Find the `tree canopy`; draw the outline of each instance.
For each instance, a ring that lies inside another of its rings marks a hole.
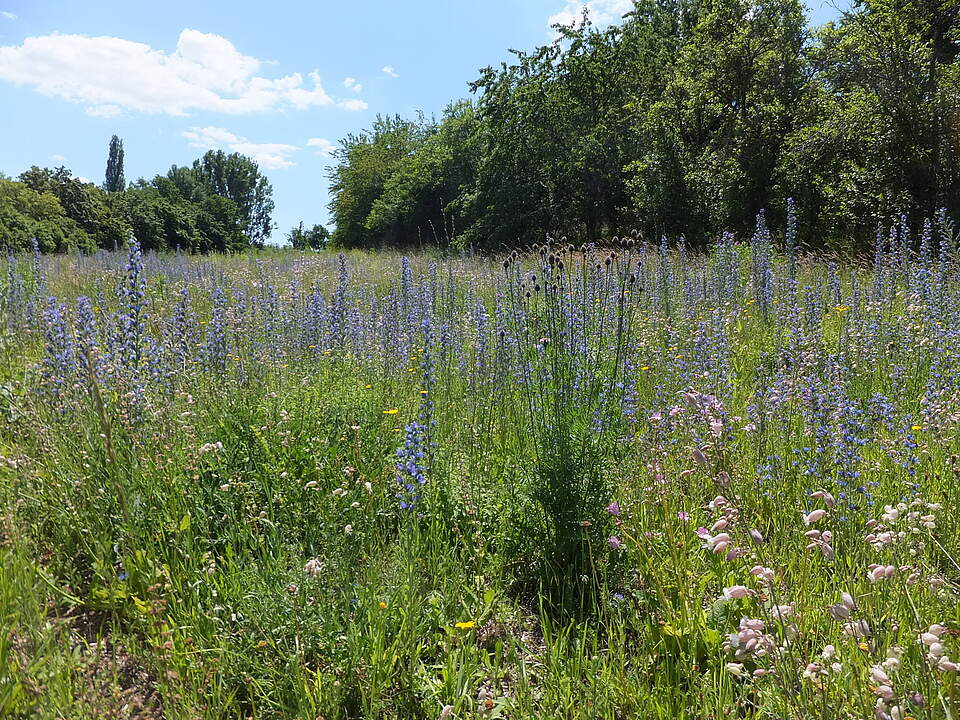
[[[860,0],[836,22],[810,28],[800,0],[638,0],[620,25],[598,30],[586,19],[558,30],[557,40],[530,52],[513,51],[514,61],[483,69],[470,87],[476,98],[451,104],[440,119],[379,117],[370,130],[346,137],[341,143],[331,175],[332,242],[345,248],[428,244],[504,248],[540,241],[546,232],[585,241],[637,228],[653,237],[685,235],[689,243],[706,243],[723,230],[750,233],[761,208],[772,222],[782,223],[790,196],[800,216],[801,241],[811,248],[856,249],[869,243],[879,224],[895,213],[927,218],[943,206],[954,216],[960,209],[960,3],[956,0]]]
[[[178,249],[187,252],[231,252],[262,245],[272,232],[272,187],[251,158],[212,150],[188,167],[173,166],[166,174],[139,180],[126,188],[122,170],[123,147],[116,135],[111,142],[105,183],[102,188],[73,176],[65,166],[54,169],[33,167],[20,175],[17,181],[0,178],[0,245],[12,250],[28,249],[35,238],[42,252],[87,251],[120,247],[132,234],[145,250]]]

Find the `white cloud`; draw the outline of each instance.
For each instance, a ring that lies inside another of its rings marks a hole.
[[[322,86],[317,71],[307,73],[308,82],[300,72],[277,78],[268,78],[258,74],[265,62],[243,54],[223,36],[185,29],[180,34],[175,51],[170,53],[117,37],[56,34],[26,38],[22,45],[0,47],[0,79],[32,87],[44,94],[84,104],[89,114],[109,118],[126,111],[187,116],[192,111],[211,111],[232,114],[246,114],[287,108],[338,107],[348,110],[366,109],[354,99],[342,100],[331,97]]]
[[[332,154],[336,148],[336,145],[330,141],[324,138],[309,138],[305,144],[309,147],[315,147],[317,155],[328,156]]]
[[[350,77],[346,77],[343,82],[344,87],[358,93],[362,92],[363,87],[361,83],[358,82],[356,78]]]
[[[66,162],[66,157],[62,155],[58,154],[50,155],[50,161],[55,163],[62,164]]]
[[[368,105],[365,101],[358,99],[350,99],[348,100],[343,100],[338,102],[338,106],[346,110],[353,111],[360,111],[368,109]]]
[[[77,180],[83,184],[94,184],[92,180],[83,176],[77,176]]]
[[[567,0],[564,9],[551,16],[548,21],[550,26],[557,24],[566,25],[571,25],[579,21],[582,16],[583,8],[587,9],[590,20],[595,26],[604,26],[619,22],[623,15],[633,10],[633,0]]]
[[[7,11],[0,11],[0,16],[12,21],[17,19],[18,17],[17,15],[11,12]]]
[[[252,158],[262,167],[268,169],[282,169],[291,167],[295,164],[290,157],[299,150],[297,146],[279,143],[254,143],[223,128],[209,126],[204,128],[195,127],[181,133],[189,142],[191,146],[203,149],[226,149],[246,155]]]
[[[392,66],[388,65],[382,68],[382,72],[393,78],[398,78],[399,75]]]

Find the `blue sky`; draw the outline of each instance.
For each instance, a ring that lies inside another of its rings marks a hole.
[[[126,179],[149,178],[175,164],[187,164],[213,146],[255,156],[274,186],[276,242],[298,221],[326,223],[328,150],[347,134],[369,126],[377,113],[439,114],[450,100],[467,96],[467,83],[476,78],[478,68],[508,59],[507,48],[530,49],[551,39],[550,23],[577,15],[584,2],[576,0],[396,0],[233,2],[166,0],[157,3],[60,0],[0,0],[0,170],[13,177],[32,165],[65,165],[78,175],[102,183],[109,137],[114,133],[124,138]],[[587,0],[594,21],[613,22],[631,3],[627,0]],[[808,0],[812,20],[819,23],[838,14],[826,1]]]

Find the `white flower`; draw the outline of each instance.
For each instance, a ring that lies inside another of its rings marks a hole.
[[[742,663],[737,663],[731,662],[726,664],[725,668],[728,672],[735,676],[740,677],[747,677],[748,673],[746,672]]]

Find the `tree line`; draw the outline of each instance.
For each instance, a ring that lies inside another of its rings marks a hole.
[[[29,248],[35,240],[41,252],[91,251],[121,247],[132,235],[145,250],[179,249],[184,252],[232,252],[263,245],[273,230],[271,215],[274,207],[271,185],[253,160],[240,154],[211,150],[188,166],[172,166],[167,173],[127,184],[124,178],[122,141],[114,135],[110,143],[104,182],[101,187],[74,176],[67,168],[30,168],[14,180],[0,176],[0,246],[12,252]]]
[[[857,250],[869,243],[880,225],[901,212],[915,221],[944,209],[954,218],[960,208],[960,2],[956,0],[859,0],[835,22],[811,28],[800,0],[638,0],[621,24],[599,30],[586,19],[558,30],[557,40],[530,52],[512,51],[512,62],[482,69],[469,87],[475,97],[451,103],[440,118],[378,117],[370,129],[342,139],[330,175],[332,243],[344,247],[427,245],[500,249],[541,241],[546,233],[585,241],[637,229],[655,238],[685,236],[689,244],[705,244],[723,230],[750,231],[761,208],[772,222],[784,223],[788,198],[794,199],[801,242],[814,249]]]

